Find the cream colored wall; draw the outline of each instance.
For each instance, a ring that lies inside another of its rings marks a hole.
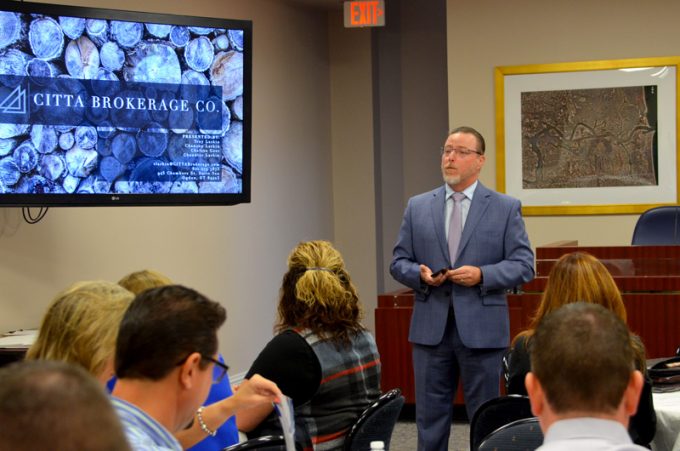
[[[673,0],[653,0],[642,2],[635,0],[579,0],[568,2],[548,2],[536,0],[518,0],[510,2],[499,0],[447,0],[448,33],[448,65],[450,120],[452,125],[468,124],[479,128],[487,139],[487,162],[481,178],[483,183],[495,188],[495,141],[493,69],[498,66],[663,56],[680,55],[680,28],[676,25],[680,13],[680,3]],[[598,216],[525,217],[530,238],[534,246],[562,239],[577,239],[581,245],[629,245],[638,215],[604,215]]]
[[[371,37],[369,29],[344,29],[341,12],[329,14],[328,26],[330,39],[331,85],[333,193],[335,244],[342,252],[349,272],[357,288],[364,307],[366,326],[373,329],[374,324],[374,311],[377,301],[376,258],[376,213],[374,171],[372,89],[371,54]]]
[[[52,208],[40,223],[31,226],[22,221],[20,209],[0,209],[0,331],[21,327],[36,327],[51,297],[75,280],[94,279],[116,280],[128,271],[149,267],[162,271],[178,282],[193,286],[224,305],[229,313],[227,323],[220,333],[220,349],[235,373],[245,370],[271,336],[278,290],[289,250],[300,240],[333,238],[333,205],[330,142],[330,90],[326,14],[287,6],[276,0],[204,0],[180,1],[158,0],[103,0],[73,1],[69,4],[179,14],[252,19],[254,31],[252,203],[232,207],[80,208]]]

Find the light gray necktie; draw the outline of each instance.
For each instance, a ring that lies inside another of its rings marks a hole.
[[[448,242],[451,264],[452,269],[455,263],[457,253],[462,233],[462,200],[466,197],[464,193],[453,193],[452,198],[454,203],[449,222]]]

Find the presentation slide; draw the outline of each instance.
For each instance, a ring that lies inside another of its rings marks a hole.
[[[243,189],[244,125],[244,30],[54,15],[0,11],[0,194],[186,194],[241,193]]]

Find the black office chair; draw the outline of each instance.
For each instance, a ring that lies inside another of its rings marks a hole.
[[[499,428],[516,420],[533,417],[528,397],[520,395],[507,395],[489,400],[482,404],[473,415],[470,425],[470,450],[477,451],[483,440],[490,434]]]
[[[497,429],[487,436],[478,448],[478,451],[493,451],[497,450],[510,451],[534,451],[543,444],[543,435],[537,417],[516,420]]]
[[[405,400],[401,394],[401,390],[397,388],[389,391],[383,394],[363,412],[350,429],[345,439],[344,448],[345,451],[362,451],[370,449],[370,441],[383,441],[385,445],[385,450],[388,451],[392,434]]]
[[[286,451],[284,436],[270,435],[255,438],[224,448],[223,451],[245,451],[249,450],[268,451]]]
[[[636,224],[632,239],[632,245],[680,245],[680,206],[662,206],[650,209],[641,214]]]

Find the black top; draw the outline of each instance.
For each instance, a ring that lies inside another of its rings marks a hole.
[[[636,444],[648,447],[655,434],[656,428],[656,416],[653,404],[651,379],[646,373],[646,368],[638,368],[644,375],[644,383],[636,414],[630,419],[629,430],[630,437]],[[526,341],[526,337],[521,337],[516,340],[514,347],[508,350],[503,360],[505,387],[508,394],[528,395],[524,382],[526,374],[530,371],[530,359]],[[635,339],[640,340],[635,335]]]
[[[282,393],[292,399],[294,406],[299,406],[310,400],[319,388],[321,380],[321,367],[319,361],[311,347],[302,336],[291,330],[287,330],[274,337],[259,354],[246,375],[246,379],[256,374],[276,382]],[[270,434],[281,434],[277,419],[273,413],[252,431],[247,434],[249,438]]]

